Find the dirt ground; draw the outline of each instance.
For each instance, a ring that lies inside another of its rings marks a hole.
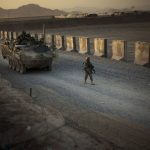
[[[71,127],[69,121],[63,118],[59,112],[51,107],[40,107],[34,103],[31,97],[19,90],[12,88],[10,82],[0,77],[0,113],[1,111],[0,118],[0,140],[1,140],[0,144],[0,148],[5,149],[6,144],[11,150],[34,150],[32,149],[41,150],[72,150],[76,149],[83,150],[111,150],[114,148],[117,150],[119,150],[119,148],[102,138],[101,139],[97,139],[93,136],[87,133],[75,128]],[[41,116],[42,112],[44,118],[44,113],[39,110],[42,109],[47,109],[47,113],[51,115],[45,116],[49,122],[41,122],[40,126],[37,124],[41,121]],[[38,109],[37,114],[34,110]],[[26,135],[27,130],[29,133]],[[18,104],[20,108],[17,108]],[[29,134],[31,129],[31,135]],[[32,115],[32,120],[30,119]],[[36,121],[34,118],[35,115]],[[25,122],[25,120],[29,120]]]

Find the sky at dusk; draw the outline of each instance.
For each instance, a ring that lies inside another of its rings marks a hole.
[[[52,9],[61,9],[65,8],[82,7],[88,7],[105,8],[125,8],[133,6],[137,7],[141,7],[140,6],[147,8],[145,7],[150,6],[150,0],[0,0],[0,7],[2,8],[9,9],[14,8],[18,8],[20,6],[32,3],[37,4],[41,5],[40,6]]]

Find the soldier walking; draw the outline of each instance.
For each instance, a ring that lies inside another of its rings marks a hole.
[[[93,81],[93,77],[92,74],[96,72],[95,71],[94,67],[90,61],[90,57],[86,57],[86,59],[84,63],[83,61],[84,68],[83,69],[85,72],[85,78],[84,79],[85,83],[84,81],[85,85],[87,82],[86,82],[89,75],[91,82],[91,84],[94,85]]]

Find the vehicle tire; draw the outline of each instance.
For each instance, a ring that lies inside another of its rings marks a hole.
[[[6,56],[3,56],[3,59],[6,59]]]
[[[6,55],[5,57],[2,51],[2,55],[3,59],[6,59]]]
[[[26,68],[22,63],[20,66],[20,73],[22,74],[26,73]]]
[[[18,60],[16,66],[16,71],[19,72],[20,70],[20,64]]]
[[[47,66],[46,69],[47,71],[51,71],[52,69],[51,65]]]
[[[14,60],[12,60],[12,69],[15,70],[16,69],[16,65]]]
[[[9,59],[9,68],[12,69],[12,61],[13,60]]]
[[[49,62],[49,66],[47,66],[47,70],[50,71],[52,71],[52,58]]]

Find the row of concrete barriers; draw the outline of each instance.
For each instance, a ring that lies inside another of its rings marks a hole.
[[[68,51],[76,51],[82,54],[92,54],[91,51],[91,45],[90,38],[86,37],[65,36],[59,34],[55,35],[49,34],[45,34],[45,42],[48,46],[55,45],[57,49],[60,49]],[[150,64],[150,43],[142,42],[138,41],[134,43],[134,64],[143,65],[145,65]],[[127,49],[127,41],[121,40],[112,40],[111,43],[111,54],[112,52],[111,58],[118,61],[121,60],[125,60]],[[93,55],[100,57],[107,57],[107,50],[108,46],[107,39],[101,38],[94,38],[94,40],[92,44],[94,44],[94,50]],[[14,32],[1,31],[0,34],[0,38],[3,39],[7,39],[11,40],[13,39],[15,40],[20,33]],[[42,37],[43,39],[43,34],[30,33],[32,34],[30,35],[40,40]]]

